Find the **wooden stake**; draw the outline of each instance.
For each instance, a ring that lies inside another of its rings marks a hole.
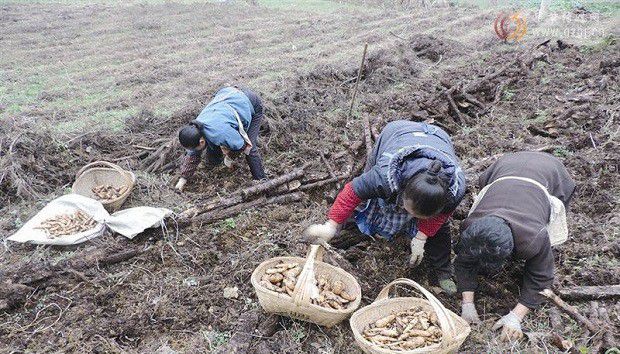
[[[358,74],[354,88],[353,94],[351,100],[350,109],[349,109],[347,121],[349,121],[352,115],[352,113],[358,88],[359,82],[360,81],[363,68],[366,55],[368,46],[368,43],[365,43],[363,54],[359,69]]]

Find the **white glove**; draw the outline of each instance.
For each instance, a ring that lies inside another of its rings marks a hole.
[[[461,317],[466,321],[471,324],[477,324],[481,322],[478,315],[477,311],[473,302],[464,303],[466,302],[462,303],[462,310]]]
[[[510,341],[519,339],[524,336],[520,324],[521,320],[516,314],[511,311],[496,322],[492,328],[492,330],[496,330],[502,328],[500,339],[506,341]]]
[[[411,255],[410,262],[409,262],[411,266],[417,266],[422,262],[424,254],[424,246],[426,242],[426,238],[422,239],[418,238],[420,236],[415,236],[411,241]]]
[[[182,192],[187,181],[185,178],[181,177],[178,181],[175,187],[178,191]]]
[[[317,244],[329,242],[336,234],[338,230],[337,224],[329,219],[328,221],[323,224],[314,224],[309,226],[304,232],[304,241],[308,243]]]

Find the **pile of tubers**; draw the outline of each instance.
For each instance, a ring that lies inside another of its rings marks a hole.
[[[382,348],[394,351],[405,351],[428,346],[440,342],[442,337],[442,332],[439,326],[437,315],[434,312],[425,310],[418,306],[410,309],[391,314],[372,323],[364,330],[363,337],[371,343]]]
[[[87,231],[93,228],[97,225],[96,221],[90,216],[81,210],[78,210],[71,214],[61,214],[45,220],[36,228],[44,230],[49,237],[53,238],[61,236],[76,234],[82,232]]]
[[[345,290],[345,286],[343,282],[339,280],[331,281],[323,275],[319,275],[318,280],[319,295],[317,299],[312,299],[312,303],[323,307],[336,309],[337,310],[342,310],[347,308],[348,304],[356,300],[356,297],[350,294]]]
[[[302,266],[296,263],[280,263],[266,270],[261,279],[260,285],[271,291],[292,296],[296,285],[298,276],[301,274]],[[319,295],[317,299],[312,299],[312,303],[323,307],[341,310],[346,308],[349,304],[356,300],[356,297],[349,294],[345,289],[345,284],[340,280],[330,281],[326,276],[318,276],[318,283]]]
[[[117,188],[113,186],[109,185],[99,185],[92,188],[91,191],[95,194],[96,199],[104,202],[109,201],[116,199],[124,194],[128,190],[128,186],[124,185]]]

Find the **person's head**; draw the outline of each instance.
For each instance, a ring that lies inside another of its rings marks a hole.
[[[179,132],[179,140],[182,146],[187,149],[194,150],[202,150],[206,145],[206,141],[201,132],[200,126],[195,122],[191,122],[182,128]]]
[[[406,182],[403,192],[403,199],[404,207],[409,213],[417,218],[424,219],[429,218],[442,212],[448,201],[448,183],[438,176],[442,168],[441,162],[437,161],[433,161],[429,167],[425,170],[416,174]]]
[[[504,264],[513,252],[514,244],[513,236],[510,227],[504,219],[494,216],[487,216],[478,219],[471,223],[462,233],[455,250],[456,254],[478,264],[480,269],[488,273],[492,273],[501,269]]]

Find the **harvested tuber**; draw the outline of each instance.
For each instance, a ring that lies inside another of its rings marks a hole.
[[[297,284],[297,279],[302,270],[302,265],[294,263],[280,263],[267,269],[261,278],[260,285],[269,290],[290,296],[292,296]],[[319,276],[317,280],[319,291],[319,297],[312,299],[312,303],[323,307],[338,310],[342,310],[346,309],[348,305],[356,300],[356,297],[349,294],[343,281],[337,280],[332,281],[325,276]]]
[[[45,220],[35,229],[40,229],[45,231],[49,238],[53,238],[80,233],[94,228],[97,224],[93,218],[81,210],[78,210],[71,214],[60,214]]]
[[[434,312],[426,310],[419,306],[410,309],[391,314],[381,318],[372,323],[364,330],[362,334],[365,339],[371,343],[384,349],[395,351],[405,351],[420,348],[439,343],[441,342],[442,334],[436,314]]]
[[[118,188],[110,185],[99,185],[92,188],[91,190],[95,196],[96,199],[103,202],[108,202],[116,199],[123,195],[128,189],[128,186],[124,185]]]

